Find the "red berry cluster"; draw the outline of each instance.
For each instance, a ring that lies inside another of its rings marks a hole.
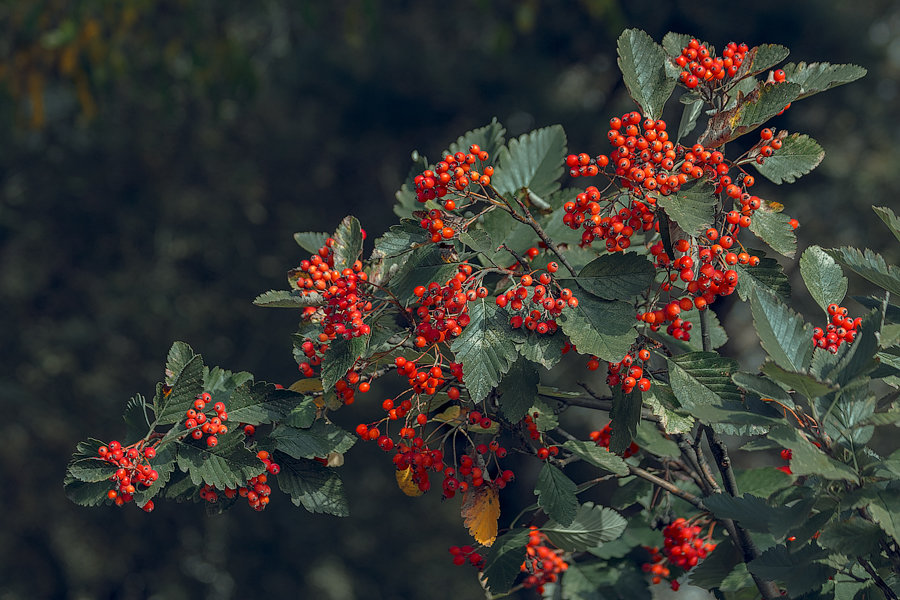
[[[484,163],[489,157],[488,153],[482,150],[477,144],[472,144],[468,153],[459,152],[445,155],[444,160],[436,164],[434,169],[425,170],[422,174],[415,176],[414,183],[418,201],[423,203],[429,200],[435,200],[441,203],[447,210],[454,210],[456,206],[455,198],[444,199],[451,190],[456,192],[455,197],[464,196],[470,184],[484,186],[490,185],[493,172],[493,167],[485,165],[480,173],[476,170],[476,162]]]
[[[631,393],[636,386],[642,392],[648,391],[651,386],[651,380],[645,376],[643,364],[650,358],[650,351],[643,347],[636,354],[628,353],[621,361],[608,364],[608,374],[606,382],[610,387],[620,385],[624,393]],[[593,362],[597,362],[595,357],[588,365],[589,370],[593,366]]]
[[[526,415],[523,420],[529,435],[530,439],[535,440],[540,440],[541,436],[537,425],[535,420],[536,420],[540,413],[536,412],[532,415]]]
[[[758,153],[755,160],[759,164],[763,164],[766,158],[771,157],[775,152],[781,148],[783,144],[782,137],[776,137],[774,133],[771,129],[766,128],[760,131],[760,141],[757,148],[755,148]],[[778,70],[783,75],[784,71]],[[787,134],[783,130],[782,135]],[[790,104],[784,108],[786,109],[791,105]]]
[[[394,359],[398,374],[406,377],[411,390],[415,394],[434,395],[440,387],[444,386],[447,381],[443,368],[439,363],[420,371],[415,360],[409,360],[401,356]],[[463,376],[461,363],[449,362],[448,367],[451,377],[455,378],[457,382],[461,382]],[[452,387],[447,390],[451,400],[457,400],[460,396],[460,388]]]
[[[448,217],[440,209],[432,209],[420,219],[420,227],[428,231],[431,235],[431,242],[436,243],[453,238],[456,234],[456,230],[443,221]]]
[[[652,583],[657,584],[671,575],[667,565],[673,565],[685,571],[690,570],[715,549],[716,544],[709,541],[709,537],[705,540],[699,537],[702,530],[699,526],[691,525],[683,518],[678,518],[663,529],[664,541],[662,552],[657,548],[647,548],[651,555],[651,561],[642,565],[643,570],[653,574]],[[674,591],[678,589],[677,581],[672,580],[672,587]]]
[[[843,342],[849,344],[854,341],[858,328],[862,321],[860,317],[853,319],[847,316],[848,309],[833,303],[828,306],[827,310],[830,320],[825,329],[818,327],[814,328],[813,339],[817,348],[824,348],[832,353],[836,353]]]
[[[122,506],[127,503],[133,501],[138,486],[150,487],[158,478],[159,474],[150,464],[150,460],[156,456],[155,446],[146,446],[143,440],[129,447],[123,447],[120,442],[113,440],[109,444],[102,446],[97,450],[99,457],[118,467],[111,479],[113,486],[107,493],[107,497],[115,502],[116,506]],[[153,501],[149,500],[142,508],[149,513],[154,507]]]
[[[524,327],[530,331],[535,331],[540,334],[552,334],[558,329],[557,318],[565,307],[577,308],[578,300],[569,288],[562,288],[555,283],[552,274],[558,271],[558,263],[552,262],[547,265],[547,271],[536,275],[535,273],[523,275],[519,281],[519,285],[496,297],[496,304],[502,308],[507,307],[511,310],[525,314],[515,314],[510,319],[510,325],[514,328]],[[529,298],[532,306],[530,311],[525,303]]]
[[[520,568],[521,572],[528,573],[522,584],[524,588],[535,588],[538,593],[543,594],[544,590],[544,584],[556,582],[561,574],[568,569],[568,565],[562,557],[562,550],[548,548],[548,537],[535,526],[530,526],[529,538],[526,548],[526,559]]]
[[[514,473],[510,470],[497,470],[495,477],[491,479],[485,455],[491,452],[498,467],[499,463],[498,459],[506,456],[507,451],[494,440],[490,445],[480,444],[476,447],[476,458],[466,454],[459,457],[458,467],[446,466],[443,470],[442,490],[444,498],[453,498],[457,492],[464,493],[470,489],[480,487],[488,483],[500,489],[505,488],[508,483],[514,479]]]
[[[280,466],[272,461],[267,451],[259,451],[256,456],[266,465],[266,472],[249,479],[246,485],[235,488],[227,488],[220,493],[225,497],[231,499],[238,497],[246,498],[250,507],[258,511],[264,510],[268,504],[271,492],[271,488],[267,483],[268,474],[277,475],[280,471]],[[218,502],[220,492],[213,486],[206,484],[200,490],[199,495],[202,500],[211,503]]]
[[[471,277],[473,270],[469,264],[462,264],[454,277],[449,280],[442,286],[433,281],[427,286],[420,285],[414,288],[414,295],[419,298],[415,314],[418,320],[415,342],[416,347],[421,348],[443,342],[449,338],[456,337],[462,333],[462,329],[470,323],[467,303],[488,296],[488,289],[478,285],[478,280]]]
[[[596,443],[599,447],[609,448],[611,437],[611,422],[603,426],[605,427],[598,431],[592,431],[589,435],[590,439]],[[633,441],[626,450],[622,453],[623,458],[627,458],[637,453],[640,449],[638,445]]]
[[[471,545],[466,545],[462,547],[453,546],[449,548],[449,552],[453,555],[453,563],[458,566],[460,566],[468,562],[480,571],[485,567],[485,560]]]
[[[228,428],[225,422],[229,419],[223,402],[216,402],[213,406],[214,416],[208,417],[205,411],[212,398],[208,392],[202,392],[194,402],[193,407],[186,412],[185,427],[189,430],[193,439],[200,440],[206,435],[206,446],[215,447],[219,441],[217,435],[227,434]]]
[[[730,42],[723,51],[723,57],[712,57],[709,49],[695,39],[691,39],[687,47],[683,48],[681,54],[674,60],[679,66],[686,69],[680,73],[679,79],[686,87],[693,89],[706,82],[716,82],[721,81],[727,77],[734,77],[742,63],[745,55],[749,49],[747,45],[743,43]]]
[[[609,199],[605,211],[600,202],[602,201],[599,189],[595,186],[589,186],[585,191],[577,195],[575,201],[570,201],[564,204],[563,222],[572,229],[583,227],[581,246],[588,246],[596,239],[604,240],[608,251],[613,252],[622,251],[631,246],[631,238],[636,232],[653,230],[658,226],[653,208],[636,198],[628,197],[627,202],[622,202],[622,207],[615,211],[617,199]],[[604,216],[604,212],[610,213]]]

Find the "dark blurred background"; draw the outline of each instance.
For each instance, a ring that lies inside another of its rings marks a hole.
[[[134,507],[83,509],[65,500],[61,483],[67,459],[78,441],[89,436],[111,439],[122,434],[121,410],[131,394],[152,392],[172,340],[187,340],[211,364],[253,372],[261,379],[289,384],[298,376],[288,340],[297,323],[295,313],[254,308],[249,302],[259,291],[285,286],[285,271],[304,257],[290,235],[296,231],[331,231],[345,214],[357,214],[373,239],[392,223],[393,194],[407,175],[413,148],[433,157],[460,134],[497,116],[513,135],[558,122],[566,126],[570,151],[603,151],[608,117],[631,109],[615,64],[615,40],[624,27],[642,27],[658,40],[669,29],[693,34],[720,47],[730,40],[790,46],[792,60],[854,62],[870,69],[864,81],[802,101],[780,118],[779,127],[812,134],[829,152],[824,164],[795,187],[759,183],[760,194],[783,203],[801,222],[800,243],[869,245],[896,259],[869,205],[896,205],[898,186],[900,4],[884,1],[710,2],[469,0],[448,3],[379,1],[93,0],[8,0],[0,3],[0,365],[0,485],[0,598],[227,598],[286,597],[334,599],[483,598],[472,569],[452,566],[447,546],[468,542],[455,501],[441,503],[438,493],[411,500],[397,491],[388,457],[369,448],[352,450],[343,469],[353,515],[345,519],[308,515],[277,492],[264,514],[239,506],[224,516],[207,517],[202,506],[160,502],[151,516]],[[350,428],[369,414],[362,401],[339,415]],[[750,365],[759,357],[754,339],[733,345]],[[525,476],[507,492],[530,502],[530,483]],[[800,307],[814,311],[807,294],[799,292]]]

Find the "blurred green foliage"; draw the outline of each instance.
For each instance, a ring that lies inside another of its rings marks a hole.
[[[134,509],[80,509],[64,499],[61,483],[67,457],[80,438],[118,436],[124,427],[118,416],[129,395],[151,392],[172,339],[186,339],[213,364],[252,371],[258,378],[288,384],[297,376],[288,340],[296,319],[289,312],[257,310],[249,302],[259,291],[281,286],[285,271],[304,257],[290,236],[294,231],[331,231],[344,214],[354,213],[374,237],[392,223],[393,194],[409,170],[411,149],[433,156],[461,133],[498,116],[514,136],[534,126],[565,123],[571,151],[602,151],[609,117],[631,107],[615,64],[615,39],[624,27],[642,27],[658,40],[668,30],[688,32],[720,46],[729,40],[790,46],[793,60],[853,61],[870,69],[866,80],[805,102],[780,119],[783,129],[812,132],[828,153],[822,167],[789,190],[761,183],[759,193],[782,202],[801,221],[800,246],[851,244],[886,249],[870,204],[892,204],[898,193],[900,6],[897,2],[761,1],[719,8],[704,2],[485,0],[444,3],[365,0],[330,2],[171,0],[112,3],[101,0],[8,0],[0,4],[0,281],[2,346],[0,448],[3,490],[0,500],[0,598],[225,598],[270,596],[346,599],[361,598],[479,597],[472,570],[452,567],[446,546],[467,542],[456,505],[430,495],[414,500],[397,492],[389,459],[370,450],[351,452],[345,471],[353,515],[346,520],[309,516],[278,494],[262,515],[240,508],[224,516],[206,517],[202,507],[161,504],[151,516]],[[369,418],[364,401],[342,414],[349,426]],[[735,347],[747,357],[757,351],[755,338]],[[514,515],[516,485],[504,494]]]

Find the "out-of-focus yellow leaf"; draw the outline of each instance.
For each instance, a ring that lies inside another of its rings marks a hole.
[[[323,386],[320,378],[304,378],[293,383],[289,388],[291,390],[299,393],[310,394],[324,391],[323,390]]]
[[[459,405],[455,405],[449,407],[445,410],[435,415],[432,420],[443,423],[452,424],[457,424],[462,423],[465,419],[465,413],[463,413]]]
[[[491,546],[497,537],[498,531],[498,522],[500,511],[498,490],[493,486],[487,484],[471,489],[465,493],[460,515],[464,518],[464,523],[475,540],[482,545]]]
[[[395,473],[396,480],[399,488],[408,496],[414,497],[422,495],[423,491],[419,488],[418,484],[413,481],[412,476],[412,471],[411,467],[408,467],[404,470],[397,470]]]

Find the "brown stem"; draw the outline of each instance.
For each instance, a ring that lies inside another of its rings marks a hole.
[[[523,211],[525,216],[520,215],[515,211],[510,208],[510,215],[518,221],[528,225],[532,228],[542,241],[557,257],[560,261],[567,269],[573,277],[577,277],[577,272],[568,261],[555,244],[549,237],[538,222],[534,218],[526,204],[517,198],[516,200],[519,206]]]
[[[875,583],[888,600],[899,600],[897,595],[877,572],[868,561],[867,561],[859,557],[858,562],[871,577]]]
[[[686,491],[679,488],[672,483],[658,477],[639,467],[628,465],[629,469],[629,473],[645,480],[664,490],[669,492],[691,504],[700,510],[705,511],[708,509],[703,505],[702,499]]]

